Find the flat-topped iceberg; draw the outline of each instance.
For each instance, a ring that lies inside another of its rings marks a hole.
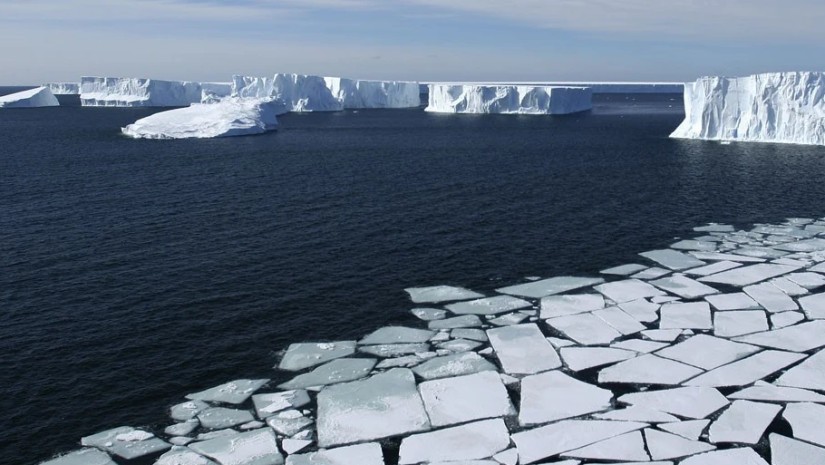
[[[281,100],[290,112],[339,111],[345,109],[386,108],[407,108],[420,106],[419,86],[417,82],[352,80],[345,78],[280,73],[271,77],[233,76],[231,96],[243,98],[270,98]]]
[[[529,82],[459,82],[422,84],[421,93],[428,93],[430,84],[449,85],[501,86],[540,86],[563,87],[587,87],[591,89],[594,94],[621,94],[638,93],[651,94],[676,93],[681,94],[684,90],[684,83],[678,82],[605,82],[570,81],[533,81]]]
[[[0,108],[29,108],[44,107],[59,106],[59,102],[52,92],[46,87],[40,87],[3,96],[0,96]]]
[[[581,87],[521,86],[505,85],[472,85],[430,84],[429,103],[425,111],[438,113],[519,114],[550,115],[569,114],[592,109],[592,89]]]
[[[782,73],[768,73],[736,78],[716,77],[704,77],[685,86],[685,120],[670,136],[674,138],[825,145],[825,73],[813,72],[786,72]]]
[[[82,106],[144,107],[181,107],[200,102],[202,97],[202,88],[200,83],[187,81],[167,81],[154,79],[134,78],[102,77],[82,77],[80,87],[80,97]]]
[[[77,82],[53,82],[42,85],[48,88],[55,95],[78,95],[80,92],[80,84]]]
[[[161,112],[139,120],[121,129],[124,134],[134,138],[157,139],[214,138],[258,134],[277,129],[277,115],[283,113],[283,107],[279,102],[263,99],[247,99],[227,98],[213,104],[194,104],[189,107]]]

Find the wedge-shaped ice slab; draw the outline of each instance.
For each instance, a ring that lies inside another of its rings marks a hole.
[[[763,310],[754,310],[752,311],[734,311],[716,312],[713,316],[714,335],[722,337],[733,337],[765,331],[769,330],[768,320]]]
[[[90,448],[85,448],[67,454],[41,463],[40,465],[118,465],[113,461],[112,461],[109,455],[99,450]]]
[[[411,310],[412,314],[418,318],[425,321],[431,321],[444,319],[447,315],[447,312],[445,310],[433,308],[415,308]]]
[[[742,400],[736,400],[709,427],[709,441],[714,444],[723,443],[755,444],[760,441],[765,431],[782,408],[778,405]]]
[[[312,343],[298,343],[290,345],[278,366],[280,370],[297,371],[318,365],[334,359],[348,356],[354,354],[356,345],[355,341],[340,341],[338,342]]]
[[[671,273],[671,270],[659,267],[651,267],[647,269],[635,274],[631,275],[631,278],[635,279],[646,280],[651,280],[660,278],[667,275]]]
[[[628,276],[635,273],[639,272],[647,268],[646,266],[637,264],[628,264],[606,269],[599,272],[602,274],[614,275],[621,276]]]
[[[703,442],[693,441],[677,435],[653,429],[645,429],[644,434],[650,455],[653,460],[662,460],[680,458],[716,449],[711,445]]]
[[[487,331],[488,338],[502,366],[504,372],[510,374],[532,374],[561,367],[561,361],[555,350],[535,324],[524,324],[491,329]]]
[[[265,428],[227,437],[218,438],[190,444],[189,447],[200,454],[210,457],[222,465],[279,465],[285,462],[279,451],[275,435],[271,429]]]
[[[367,376],[377,363],[377,359],[365,358],[342,358],[334,360],[316,368],[311,372],[299,375],[287,382],[280,384],[278,387],[282,389],[303,389],[315,386],[322,386],[344,382],[352,381]]]
[[[758,304],[744,292],[735,293],[714,295],[710,295],[705,298],[714,308],[721,311],[732,310],[757,309],[760,308]]]
[[[594,289],[617,303],[627,302],[649,297],[665,295],[665,293],[645,282],[635,279],[611,282],[595,286]]]
[[[584,459],[618,461],[616,460],[639,461],[645,462],[651,460],[645,449],[645,444],[640,431],[634,431],[562,454],[566,457],[570,457]]]
[[[304,415],[301,411],[295,410],[286,410],[277,413],[267,418],[266,423],[268,425],[280,435],[289,436],[293,436],[305,429],[313,424],[313,420]]]
[[[623,335],[602,319],[590,313],[584,314],[573,315],[549,319],[546,322],[550,327],[562,333],[567,337],[583,345],[601,345],[608,344]]]
[[[196,417],[199,412],[208,408],[209,408],[209,404],[205,403],[206,402],[195,400],[197,401],[189,401],[171,406],[170,413],[171,418],[177,421],[185,421]]]
[[[459,287],[440,285],[441,286],[421,287],[414,287],[405,289],[414,303],[436,303],[452,301],[467,300],[485,297],[478,293]]]
[[[588,312],[605,308],[605,301],[602,295],[598,294],[573,294],[571,295],[557,295],[545,297],[541,301],[541,308],[540,317],[543,319],[571,315]]]
[[[786,352],[769,350],[761,352],[744,359],[722,366],[690,380],[684,384],[694,386],[723,387],[744,386],[764,378],[802,359],[804,355]]]
[[[413,354],[422,353],[429,351],[431,345],[424,343],[414,343],[412,344],[386,344],[366,346],[359,346],[359,352],[374,355],[380,357],[394,357]]]
[[[776,384],[782,386],[793,387],[825,391],[825,350],[821,350],[798,365],[790,369],[777,379]]]
[[[761,258],[735,254],[712,252],[690,252],[691,255],[700,260],[715,261],[733,261],[743,263],[760,263],[766,260]]]
[[[694,329],[707,330],[712,329],[711,314],[708,302],[692,302],[690,303],[667,303],[662,306],[660,310],[660,314],[659,329]]]
[[[510,443],[509,433],[502,419],[490,419],[431,432],[412,435],[402,439],[400,450],[399,465],[454,461],[464,461],[488,458],[508,447]]]
[[[610,347],[633,351],[640,353],[650,353],[670,345],[663,342],[658,342],[639,339],[630,339],[613,343]]]
[[[739,448],[737,449],[732,449],[713,451],[692,456],[680,462],[680,465],[769,465],[766,461],[759,456],[752,448]],[[777,465],[774,461],[774,465]]]
[[[603,283],[604,279],[598,278],[568,277],[556,277],[498,289],[497,292],[523,297],[534,298],[540,298],[574,290],[598,284]]]
[[[690,255],[670,249],[661,249],[638,254],[669,269],[677,271],[699,267],[707,264],[706,263]]]
[[[694,299],[710,295],[719,293],[718,290],[687,277],[681,274],[674,274],[674,275],[650,282],[655,286],[686,299]]]
[[[479,327],[483,325],[483,323],[477,315],[464,315],[456,317],[443,319],[429,322],[427,327],[432,330],[450,329],[461,328]]]
[[[685,274],[697,276],[706,276],[718,273],[742,266],[741,263],[725,260],[708,265],[691,269],[685,271]]]
[[[322,450],[305,454],[301,454],[291,455],[287,458],[286,465],[384,465],[383,452],[381,446],[377,443],[367,443],[333,449]]]
[[[615,348],[593,347],[565,347],[560,349],[560,354],[565,364],[571,371],[579,371],[601,366],[608,365],[635,357],[637,353],[633,351]]]
[[[415,374],[425,379],[435,379],[447,377],[465,375],[485,371],[497,371],[497,367],[486,359],[474,352],[466,352],[457,354],[442,356],[430,359],[412,369]]]
[[[500,295],[492,297],[451,304],[446,306],[446,308],[456,314],[492,315],[520,309],[530,307],[531,303],[521,299],[509,296]]]
[[[487,371],[475,374],[422,382],[418,387],[428,415],[433,426],[437,427],[450,425],[488,418],[494,418],[515,415],[515,410],[511,402],[506,389],[498,373]]]
[[[574,379],[558,371],[553,371],[523,378],[521,382],[521,403],[519,411],[519,423],[523,426],[540,424],[606,410],[610,408],[613,395],[611,391]]]
[[[216,463],[186,447],[175,446],[169,451],[163,454],[153,465],[216,465]]]
[[[819,465],[825,463],[825,448],[818,447],[810,444],[783,436],[778,434],[773,433],[769,435],[769,440],[771,452],[771,461],[772,465]]]
[[[626,312],[637,320],[644,323],[649,323],[657,321],[659,317],[658,312],[660,305],[652,303],[644,299],[637,299],[637,300],[626,302],[619,304],[619,308]]]
[[[631,406],[626,408],[616,410],[612,410],[602,413],[592,415],[593,418],[605,420],[628,421],[632,421],[648,423],[677,422],[678,418],[664,412],[648,409],[641,407]]]
[[[52,107],[59,106],[59,102],[49,88],[45,87],[39,87],[37,88],[2,96],[0,96],[0,108],[23,108]]]
[[[785,403],[792,402],[812,402],[825,403],[825,396],[811,391],[797,388],[782,387],[768,384],[757,384],[727,396],[732,399],[743,399]]]
[[[603,369],[599,372],[598,379],[599,383],[611,383],[657,385],[676,385],[703,372],[698,368],[651,354],[646,354]]]
[[[199,413],[198,419],[203,427],[207,429],[222,429],[254,421],[254,418],[250,412],[245,410],[232,409],[220,407],[214,407],[205,410]]]
[[[255,380],[245,379],[239,379],[199,392],[190,394],[186,396],[187,399],[204,401],[209,402],[217,402],[233,404],[240,404],[244,402],[256,391],[269,382],[269,379],[259,379]]]
[[[683,387],[672,389],[625,394],[618,399],[619,402],[661,411],[692,419],[703,419],[730,403],[717,389],[700,387]]]
[[[648,425],[644,423],[595,420],[566,420],[545,426],[513,434],[512,439],[516,444],[519,454],[519,464],[528,464],[574,450],[630,432],[640,430]]]
[[[736,341],[767,347],[797,352],[804,352],[825,346],[825,321],[819,320],[818,321],[810,322],[766,332],[737,337]]]
[[[711,420],[693,420],[661,424],[657,425],[660,429],[680,436],[690,440],[698,440],[707,426],[708,426]]]
[[[365,345],[391,344],[408,343],[422,343],[426,342],[436,334],[433,331],[397,326],[382,327],[373,332],[359,341],[358,344]]]
[[[646,329],[647,328],[637,320],[622,310],[618,307],[610,307],[605,309],[594,311],[593,314],[605,322],[623,335],[629,335],[634,334]]]
[[[723,284],[741,287],[747,286],[753,284],[798,270],[798,266],[761,263],[742,267],[698,279],[702,282]]]
[[[825,293],[821,293],[799,298],[799,303],[808,319],[814,320],[817,319],[825,319]]]
[[[757,347],[711,336],[700,334],[687,339],[683,342],[656,352],[658,356],[674,360],[707,370],[713,369],[745,357],[761,350]]]
[[[119,427],[81,438],[81,445],[96,447],[104,450],[123,459],[130,460],[152,454],[169,449],[171,445],[156,437],[150,433],[130,427]]]
[[[778,312],[794,310],[798,309],[797,303],[779,288],[770,283],[762,283],[757,285],[745,287],[744,291],[767,310],[770,312]]]
[[[825,285],[825,277],[820,274],[811,272],[798,272],[789,274],[786,278],[809,290],[817,288]]]
[[[794,403],[786,406],[782,416],[791,426],[795,438],[809,442],[821,446],[825,446],[825,429],[822,424],[825,413],[825,406],[819,404],[809,403]]]

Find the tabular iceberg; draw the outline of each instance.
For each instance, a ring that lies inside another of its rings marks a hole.
[[[417,82],[399,81],[377,81],[357,80],[335,77],[325,77],[325,81],[332,94],[340,101],[345,109],[392,108],[414,108],[421,106],[420,86]]]
[[[760,74],[740,78],[704,77],[685,86],[685,106],[686,118],[672,134],[673,138],[806,144],[811,145],[825,145],[825,74],[816,72],[785,72]]]
[[[146,107],[165,107],[186,106],[202,101],[201,84],[197,82],[181,81],[168,81],[152,79],[134,78],[99,77],[81,77],[80,97],[82,106]]]
[[[46,87],[40,87],[4,96],[0,96],[0,108],[25,108],[46,107],[59,106],[59,102],[52,92]]]
[[[78,95],[80,92],[80,84],[76,82],[55,82],[42,85],[48,88],[55,95]]]
[[[581,87],[521,86],[509,85],[489,86],[481,85],[430,84],[428,112],[453,113],[484,113],[550,115],[575,113],[592,109],[592,89]]]
[[[227,98],[213,104],[194,104],[189,107],[161,112],[139,120],[121,129],[124,134],[134,138],[159,139],[211,138],[258,134],[276,129],[277,125],[276,115],[284,111],[280,102],[267,99],[249,99]]]
[[[232,82],[200,82],[201,90],[201,103],[214,103],[225,97],[231,96],[232,90]]]
[[[441,84],[489,86],[503,86],[507,85],[565,87],[586,87],[591,88],[593,94],[640,93],[683,93],[684,89],[684,83],[664,82],[586,82],[580,81],[576,82],[572,81],[533,81],[529,82],[455,82],[449,83],[443,82],[430,84]],[[426,93],[430,90],[424,85],[422,85],[421,93]]]

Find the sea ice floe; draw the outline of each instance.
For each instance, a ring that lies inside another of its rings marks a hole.
[[[651,323],[657,321],[659,317],[658,312],[660,305],[652,303],[643,298],[618,304],[619,307],[628,314],[640,322],[645,323]]]
[[[763,283],[757,285],[745,287],[744,290],[748,295],[770,312],[777,312],[797,310],[798,306],[794,300],[777,287],[770,283]]]
[[[658,356],[674,360],[706,370],[710,370],[740,359],[759,351],[759,347],[746,344],[733,342],[724,339],[702,334],[698,334],[680,343],[655,352]]]
[[[678,435],[649,428],[644,430],[644,435],[650,455],[653,460],[658,460],[675,459],[713,450],[714,446],[703,442],[690,440]]]
[[[317,426],[319,447],[328,447],[372,440],[428,430],[430,423],[420,395],[416,388],[413,372],[408,369],[397,368],[384,373],[377,374],[367,379],[324,388],[318,395],[318,415]]]
[[[704,266],[687,270],[684,273],[688,275],[699,276],[706,276],[718,273],[742,266],[742,263],[725,260],[717,262]]]
[[[626,280],[610,282],[593,287],[595,290],[601,293],[608,298],[618,303],[627,302],[649,297],[665,295],[665,293],[649,284],[637,279],[630,279]]]
[[[655,385],[676,385],[686,380],[695,377],[703,372],[698,368],[651,354],[647,354],[628,360],[624,361],[599,371],[598,379],[600,383],[613,383]]]
[[[786,406],[783,412],[782,416],[791,426],[795,438],[825,447],[825,428],[822,427],[822,422],[825,417],[825,406],[813,403],[793,403]]]
[[[660,424],[656,426],[660,429],[675,434],[690,440],[698,441],[706,427],[710,424],[710,420],[704,419],[699,420],[692,420]]]
[[[209,429],[219,429],[228,428],[246,423],[255,420],[250,412],[245,410],[232,409],[220,407],[212,407],[199,413],[198,418],[202,427]]]
[[[519,454],[519,464],[529,464],[602,441],[644,428],[648,424],[635,422],[592,420],[566,420],[529,430],[519,432],[512,435],[512,439],[516,444]]]
[[[482,346],[483,343],[476,341],[461,339],[455,339],[439,343],[436,347],[440,350],[444,350],[452,352],[465,352],[474,350]]]
[[[196,417],[199,412],[209,407],[208,403],[202,401],[196,400],[194,401],[189,401],[178,404],[171,407],[170,414],[171,418],[177,421],[185,421]]]
[[[447,316],[447,312],[445,310],[432,308],[415,308],[410,311],[413,315],[422,320],[427,321],[439,320],[444,318]]]
[[[280,435],[288,436],[292,436],[314,424],[314,420],[304,415],[301,411],[295,410],[285,410],[276,413],[266,419],[266,424]]]
[[[495,372],[487,371],[469,375],[422,382],[418,387],[426,410],[431,422],[434,427],[447,426],[477,420],[515,415],[515,410],[511,402],[506,389],[499,375]]]
[[[731,261],[743,263],[760,263],[765,261],[765,259],[747,256],[727,253],[711,252],[690,252],[691,255],[700,260],[715,261]]]
[[[492,315],[525,308],[533,306],[530,302],[511,296],[500,295],[492,297],[451,304],[446,306],[446,308],[456,314]]]
[[[450,332],[450,336],[454,339],[466,339],[484,342],[489,341],[485,331],[480,329],[466,328],[458,328],[454,329]]]
[[[693,230],[699,232],[713,232],[726,233],[734,231],[734,227],[730,225],[724,224],[710,223],[704,226],[694,227]]]
[[[240,433],[231,437],[211,439],[206,441],[190,443],[189,447],[198,453],[211,458],[222,465],[280,465],[284,463],[284,457],[280,454],[274,432],[269,429],[260,429],[244,433]]]
[[[292,390],[282,392],[258,394],[252,396],[253,403],[258,417],[264,419],[282,410],[298,408],[310,403],[310,399],[306,390]]]
[[[405,289],[414,303],[436,303],[452,301],[466,300],[482,298],[484,296],[477,293],[463,288],[443,285],[438,286],[424,287],[415,287]]]
[[[41,463],[40,465],[118,465],[113,461],[112,461],[109,455],[102,451],[91,448],[84,448]]]
[[[186,421],[169,426],[164,429],[164,433],[171,436],[185,436],[189,434],[195,430],[200,424],[199,420],[195,418],[195,419],[186,420]]]
[[[776,380],[776,384],[782,386],[825,391],[825,350],[821,350],[808,358],[798,365],[788,370]]]
[[[713,242],[710,242],[693,239],[687,240],[682,240],[675,243],[670,246],[672,249],[690,251],[715,251],[718,245]]]
[[[668,344],[661,342],[650,341],[639,339],[628,339],[611,344],[610,348],[615,348],[629,350],[641,353],[649,353],[668,346]]]
[[[750,311],[734,311],[716,312],[713,316],[713,328],[714,335],[722,337],[733,337],[769,330],[768,321],[764,311],[760,310],[754,310]]]
[[[379,443],[365,443],[356,445],[318,451],[305,454],[301,454],[291,455],[287,458],[286,465],[385,465],[382,448]]]
[[[734,310],[757,309],[760,305],[744,292],[739,292],[737,293],[710,295],[706,296],[705,300],[709,302],[714,308],[721,311]]]
[[[539,298],[571,291],[605,282],[600,278],[566,277],[556,277],[508,287],[497,289],[497,292],[523,297],[534,298]]]
[[[426,343],[411,343],[409,344],[386,344],[366,346],[359,346],[358,351],[364,353],[386,358],[420,353],[430,351],[430,345]]]
[[[814,320],[817,319],[825,319],[825,293],[820,293],[800,298],[799,303],[808,319]]]
[[[588,312],[605,308],[605,301],[602,295],[598,294],[573,294],[571,295],[561,295],[549,296],[541,299],[541,308],[540,317],[543,319],[571,315]]]
[[[217,465],[216,463],[186,447],[175,446],[169,451],[163,454],[153,465]]]
[[[678,422],[679,419],[667,413],[642,407],[630,406],[625,408],[592,415],[593,418],[605,420],[626,421],[632,421],[648,423]]]
[[[639,272],[647,268],[646,266],[638,264],[627,264],[607,269],[600,271],[601,274],[615,275],[620,276],[628,276],[635,273]]]
[[[661,250],[656,250],[640,253],[639,255],[655,262],[671,270],[677,271],[704,266],[706,263],[690,255],[670,249],[663,249]]]
[[[647,328],[637,320],[617,307],[610,307],[605,309],[594,311],[593,314],[615,329],[623,335],[628,335],[635,334]]]
[[[720,367],[707,372],[684,383],[691,386],[726,387],[744,386],[766,377],[801,360],[804,356],[796,353],[768,350]]]
[[[281,443],[281,447],[284,452],[290,455],[295,454],[308,447],[313,444],[313,440],[300,439],[284,438]],[[296,457],[296,461],[300,459]]]
[[[477,315],[464,315],[455,317],[432,321],[428,322],[428,328],[432,330],[436,330],[460,328],[482,327],[483,323]]]
[[[529,324],[510,326],[491,329],[487,331],[487,335],[504,372],[510,374],[532,374],[561,367],[561,361],[556,351],[545,338],[536,324]]]
[[[680,462],[680,465],[769,465],[766,461],[759,456],[752,448],[738,448],[736,449],[731,449],[712,451],[692,456]],[[780,465],[775,462],[773,465]]]
[[[124,459],[129,460],[160,452],[169,449],[171,445],[147,432],[130,427],[119,427],[81,438],[81,445],[95,447],[99,448]]]
[[[798,266],[759,263],[754,265],[744,266],[713,275],[708,276],[698,279],[702,282],[722,284],[734,286],[742,287],[754,284],[798,270]]]
[[[464,461],[488,458],[506,449],[510,443],[509,432],[502,419],[490,419],[425,433],[416,434],[404,438],[401,442],[399,457],[399,465],[452,461]]]
[[[498,326],[506,326],[515,325],[519,324],[528,319],[529,315],[519,312],[515,312],[507,314],[494,318],[488,320],[489,323]]]
[[[715,444],[722,443],[757,444],[768,427],[782,408],[781,406],[767,403],[755,402],[744,400],[736,400],[711,424],[708,433],[710,442]]]
[[[541,424],[606,410],[610,408],[613,395],[611,391],[578,380],[558,371],[552,371],[526,377],[521,380],[521,402],[519,412],[519,424],[523,426]]]
[[[770,384],[758,384],[744,389],[727,396],[732,399],[743,399],[783,403],[794,402],[810,402],[825,403],[825,395],[803,389],[777,386]]]
[[[811,238],[780,245],[775,247],[778,250],[793,252],[814,252],[825,251],[825,239],[819,238]],[[808,235],[812,235],[809,231],[801,234]]]
[[[796,297],[808,294],[808,290],[790,280],[785,277],[780,277],[769,280],[769,283],[778,288],[787,295],[792,297]]]
[[[571,457],[583,459],[616,461],[618,460],[637,461],[648,462],[650,458],[645,449],[645,444],[641,432],[635,431],[618,436],[578,449],[564,453],[563,457]]]
[[[730,403],[717,389],[701,387],[682,387],[671,389],[639,392],[626,394],[618,398],[618,402],[661,411],[692,419],[703,419]]]
[[[590,313],[579,314],[549,319],[545,322],[552,328],[560,332],[569,338],[583,345],[606,345],[623,335],[602,319]]]
[[[659,288],[686,299],[695,299],[710,295],[719,293],[719,291],[713,288],[678,273],[671,276],[650,282],[651,284]]]
[[[244,402],[256,391],[269,382],[269,379],[258,379],[254,380],[248,379],[239,379],[199,392],[190,394],[186,396],[187,399],[204,401],[209,402],[216,402],[234,404],[240,404]]]
[[[671,270],[659,267],[654,266],[630,276],[630,278],[644,280],[652,280],[664,277],[672,272]]]
[[[741,342],[783,350],[798,352],[805,352],[825,346],[825,320],[817,320],[817,321],[802,323],[784,328],[738,337],[734,340]]]
[[[288,390],[295,389],[303,389],[315,386],[321,386],[356,380],[367,376],[377,363],[377,359],[367,358],[340,358],[332,361],[318,367],[310,372],[299,375],[287,382],[280,384],[279,388]]]
[[[318,365],[334,359],[348,356],[354,354],[356,345],[355,341],[340,341],[338,342],[310,343],[301,343],[291,344],[287,350],[278,366],[279,370],[298,371]]]
[[[411,343],[422,343],[426,342],[436,334],[434,331],[397,326],[384,327],[374,331],[367,336],[358,341],[358,345],[373,345],[388,344]]]
[[[805,318],[804,314],[800,312],[789,311],[770,315],[772,316],[770,318],[771,325],[773,329],[778,329],[794,325],[804,320]]]
[[[668,303],[663,305],[660,310],[661,317],[659,323],[659,329],[692,329],[707,330],[712,329],[711,313],[708,302],[692,302],[688,303]]]
[[[483,371],[497,371],[496,366],[481,356],[474,352],[464,352],[452,355],[441,356],[428,360],[413,368],[414,373],[424,379],[435,379],[452,376],[458,376],[475,373]]]
[[[641,332],[642,336],[653,341],[662,342],[673,342],[677,339],[682,335],[683,331],[682,329],[677,328],[675,329],[660,329],[646,330]]]
[[[825,463],[825,448],[818,447],[799,440],[793,439],[775,433],[769,434],[769,439],[771,454],[771,461],[772,465],[817,465]]]
[[[560,349],[560,354],[566,366],[571,370],[575,372],[611,364],[632,358],[638,355],[635,351],[616,348],[598,347],[565,347]]]

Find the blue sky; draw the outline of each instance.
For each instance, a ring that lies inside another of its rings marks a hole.
[[[232,74],[270,75],[280,71],[376,79],[509,81],[598,80],[683,81],[710,74],[737,75],[768,71],[795,70],[825,71],[825,2],[818,0],[255,0],[0,0],[0,84],[23,84],[77,79],[82,75],[126,76],[228,81]]]

